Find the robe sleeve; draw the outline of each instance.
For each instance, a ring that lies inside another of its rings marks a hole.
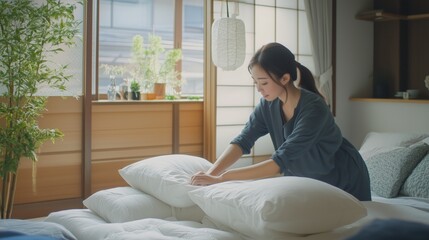
[[[244,154],[249,154],[257,139],[267,134],[268,132],[266,125],[262,107],[261,104],[258,104],[250,116],[248,121],[243,129],[239,135],[230,142],[232,144],[237,144],[241,149]]]

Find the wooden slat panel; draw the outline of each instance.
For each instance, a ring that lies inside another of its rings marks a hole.
[[[113,161],[93,162],[91,167],[93,172],[92,177],[92,189],[91,187],[93,193],[103,189],[122,186],[126,186],[128,185],[122,178],[119,174],[118,170],[128,165],[142,159],[138,159],[136,160],[121,160]]]
[[[22,159],[18,174],[17,189],[15,197],[15,204],[29,203],[71,198],[76,198],[81,196],[81,175],[82,171],[81,166],[81,152],[69,153],[49,155],[43,155],[39,156],[39,160],[36,165],[37,169],[35,188],[33,190],[32,171],[32,161],[28,159]]]
[[[64,98],[60,97],[49,97],[47,104],[47,110],[39,120],[39,126],[42,128],[55,128],[60,130],[65,136],[61,139],[57,139],[53,144],[50,140],[44,143],[39,150],[39,153],[54,153],[80,151],[82,150],[82,126],[81,99],[78,100],[71,97]]]
[[[153,104],[143,104],[141,105],[97,105],[94,112],[93,119],[92,145],[93,151],[108,150],[112,153],[112,149],[119,151],[124,149],[168,146],[172,146],[172,104],[160,104],[156,106]],[[101,158],[97,157],[98,161]]]
[[[171,146],[157,147],[135,148],[124,148],[120,149],[102,150],[92,151],[92,161],[99,161],[119,159],[122,160],[132,159],[136,159],[148,157],[155,156],[163,154],[171,154]]]
[[[18,171],[18,176],[15,200],[15,205],[30,204],[35,202],[52,201],[63,199],[76,198],[81,198],[81,188],[82,156],[81,152],[82,146],[82,112],[82,99],[76,99],[72,97],[49,97],[47,102],[46,111],[39,120],[39,126],[42,128],[57,128],[64,133],[64,139],[58,139],[53,143],[49,141],[45,142],[38,151],[38,156],[39,160],[36,164],[36,183],[33,189],[32,161],[28,159],[21,159]]]
[[[203,157],[203,148],[202,144],[199,144],[195,145],[181,145],[179,148],[179,153],[184,154],[192,155],[196,156]]]
[[[93,131],[108,130],[128,129],[151,128],[158,128],[167,126],[171,127],[172,119],[172,111],[159,111],[153,112],[141,111],[136,112],[128,112],[106,113],[95,113],[93,116]]]
[[[185,104],[180,104],[180,122],[179,139],[180,145],[193,144],[202,144],[203,140],[203,107],[202,103],[189,103]]]
[[[41,148],[37,151],[41,154],[46,153],[51,153],[72,152],[81,151],[82,149],[82,134],[80,130],[78,131],[62,131],[63,135],[65,136],[61,139],[56,139],[55,142],[48,141],[42,144]]]
[[[12,218],[17,219],[28,219],[33,218],[46,217],[49,213],[62,210],[69,209],[78,209],[84,207],[82,203],[83,198],[73,198],[75,199],[55,200],[56,201],[30,203],[26,204],[18,204],[14,205],[14,208],[12,214]]]
[[[172,128],[170,127],[168,128],[162,128],[140,129],[131,130],[101,131],[93,132],[92,141],[92,150],[113,149],[143,147],[172,146]]]
[[[47,106],[46,104],[47,112],[44,114],[57,113],[81,113],[82,111],[82,98],[77,99],[73,97],[49,97],[48,99]]]
[[[185,144],[202,144],[203,139],[202,136],[203,127],[201,126],[198,126],[194,127],[181,127],[180,130],[180,145]]]
[[[192,155],[199,156],[203,156],[203,103],[199,102],[197,103],[189,103],[180,105],[180,118],[179,141],[179,153],[187,154]]]
[[[173,117],[173,106],[170,102],[169,104],[113,105],[96,105],[93,112],[92,150],[92,180],[91,187],[93,192],[103,189],[127,185],[118,173],[119,169],[131,163],[145,158],[172,153]]]

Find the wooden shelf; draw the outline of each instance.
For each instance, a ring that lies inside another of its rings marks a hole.
[[[372,21],[383,21],[404,20],[412,20],[425,19],[429,19],[429,13],[422,14],[406,15],[399,14],[386,12],[384,10],[380,9],[378,10],[370,10],[362,12],[356,15],[356,18],[361,20]]]
[[[410,99],[392,98],[365,98],[351,97],[350,99],[351,101],[362,102],[377,102],[396,103],[412,103],[425,104],[429,104],[429,99]]]
[[[378,9],[380,10],[370,10],[359,13],[356,16],[357,19],[369,21],[385,21],[398,20],[402,20],[406,18],[406,16],[398,14],[390,13],[382,11],[384,10]]]

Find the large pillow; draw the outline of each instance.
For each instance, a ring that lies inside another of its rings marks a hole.
[[[407,147],[420,141],[425,138],[429,137],[429,133],[411,133],[389,132],[369,132],[366,136],[359,150],[362,156],[365,160],[374,155],[379,153],[389,151],[395,148],[400,147]]]
[[[285,176],[251,181],[239,181],[225,182],[204,187],[189,192],[191,199],[216,223],[227,226],[241,233],[256,239],[283,238],[294,236],[298,234],[311,234],[323,232],[351,223],[366,216],[366,208],[354,197],[348,193],[338,188],[323,182],[309,178],[289,176]]]
[[[371,190],[381,197],[390,198],[397,196],[403,183],[423,157],[429,149],[429,145],[423,142],[419,142],[408,147],[401,147],[395,148],[389,151],[376,154],[367,159],[366,163],[369,173],[371,185]]]
[[[172,210],[170,206],[154,197],[130,187],[119,187],[99,191],[93,194],[82,202],[89,209],[101,217],[107,222],[114,223],[126,222],[146,218],[166,218],[172,216]]]
[[[119,173],[126,182],[135,189],[138,189],[149,194],[174,207],[189,207],[195,205],[188,196],[188,192],[199,187],[190,184],[190,180],[191,176],[199,171],[206,171],[213,165],[208,160],[199,157],[181,154],[173,154],[171,155],[164,155],[143,160],[129,165],[119,170]]]
[[[403,195],[414,197],[429,198],[429,152],[426,155],[415,168],[405,181],[401,189],[400,193]]]

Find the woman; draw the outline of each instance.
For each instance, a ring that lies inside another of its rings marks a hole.
[[[310,71],[296,61],[294,56],[289,49],[278,43],[271,43],[264,46],[255,53],[248,67],[258,91],[262,96],[260,102],[255,108],[243,130],[231,143],[208,171],[196,173],[191,179],[191,183],[195,185],[207,185],[232,180],[243,180],[273,177],[277,175],[309,177],[323,181],[346,191],[363,201],[371,199],[369,177],[365,163],[357,150],[350,142],[343,138],[339,128],[336,124],[329,108],[315,86],[313,77]],[[250,166],[226,170],[244,154],[248,154],[258,138],[269,133],[276,150],[269,159]],[[300,88],[296,87],[293,82],[297,79],[297,67],[301,73]]]

